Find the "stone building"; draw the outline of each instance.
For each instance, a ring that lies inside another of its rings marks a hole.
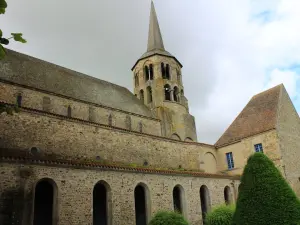
[[[154,213],[161,209],[178,210],[189,220],[192,225],[201,224],[205,212],[214,205],[236,201],[240,176],[247,159],[252,153],[262,151],[272,159],[297,193],[300,194],[299,138],[300,130],[299,117],[283,85],[278,86],[254,96],[214,146],[197,142],[194,117],[189,114],[188,101],[185,95],[180,62],[170,53],[165,50],[153,3],[151,8],[148,47],[146,53],[139,58],[133,67],[134,94],[123,87],[76,72],[8,49],[6,59],[0,62],[0,180],[0,224],[41,225],[145,225]]]

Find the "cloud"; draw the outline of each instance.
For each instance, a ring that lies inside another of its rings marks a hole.
[[[300,4],[299,0],[228,0],[198,1],[167,0],[161,1],[155,0],[155,4],[166,49],[178,58],[183,65],[183,81],[185,88],[185,94],[189,101],[190,113],[195,116],[199,142],[214,143],[230,124],[247,103],[253,95],[280,83],[284,83],[298,110],[299,88],[300,32],[297,28],[300,22],[299,8]],[[12,32],[23,32],[28,41],[26,45],[12,44],[11,48],[34,56],[126,87],[133,91],[131,67],[135,62],[146,50],[150,1],[130,0],[125,1],[115,0],[87,0],[83,3],[78,1],[70,0],[58,1],[16,0],[9,2],[8,12],[3,16],[2,29],[5,33]]]

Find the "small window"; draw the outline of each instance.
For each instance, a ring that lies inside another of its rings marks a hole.
[[[262,152],[263,154],[263,147],[261,143],[257,144],[254,145],[255,151],[256,152]]]
[[[150,80],[153,80],[153,66],[154,65],[150,64]]]
[[[72,112],[71,106],[68,106],[67,116],[69,117],[73,116],[72,115],[71,116]]]
[[[226,157],[228,166],[228,169],[233,169],[234,167],[234,162],[232,152],[228,152],[230,153],[226,153]]]
[[[17,99],[17,106],[20,107],[22,106],[22,95],[20,94],[18,94]]]
[[[112,119],[112,114],[110,114],[108,118],[108,125],[111,126],[112,126],[113,122],[112,124],[113,117]]]
[[[143,130],[143,126],[142,122],[139,122],[139,132],[141,132],[142,134]]]

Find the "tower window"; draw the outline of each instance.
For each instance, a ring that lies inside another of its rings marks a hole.
[[[170,81],[170,68],[169,64],[166,64],[166,79],[169,79]]]
[[[135,85],[136,87],[139,86],[139,81],[138,74],[136,74],[135,77]]]
[[[148,66],[145,66],[144,70],[145,74],[144,73],[145,77],[145,81],[148,81],[150,77],[149,76],[149,70]]]
[[[147,89],[147,103],[151,103],[152,101],[152,90],[150,86],[148,86]]]
[[[226,157],[228,166],[228,169],[233,169],[234,167],[234,163],[233,156],[232,152],[228,152],[230,153],[226,153]]]
[[[140,90],[140,99],[144,104],[144,91],[142,90]]]
[[[166,79],[166,76],[164,63],[161,63],[161,68],[162,78],[165,79]]]
[[[171,90],[170,85],[167,84],[164,86],[165,100],[169,100],[170,102],[171,98]]]
[[[254,145],[255,151],[256,152],[262,152],[263,154],[263,147],[261,143],[257,144]]]
[[[179,91],[178,87],[175,86],[174,89],[173,93],[174,97],[174,101],[179,102]]]
[[[20,107],[22,106],[22,95],[20,94],[18,94],[17,99],[17,106]]]
[[[153,66],[154,65],[150,64],[150,80],[153,80]]]

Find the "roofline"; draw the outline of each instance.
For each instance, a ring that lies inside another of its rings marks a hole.
[[[172,56],[168,56],[163,54],[158,53],[154,53],[150,55],[145,57],[139,58],[131,69],[132,72],[138,63],[140,61],[147,58],[157,55],[167,57],[172,58],[179,64],[182,69],[183,67],[183,65],[178,61],[176,57]]]
[[[27,157],[5,156],[1,155],[0,158],[0,162],[5,163],[23,164],[48,166],[51,167],[65,167],[67,168],[72,167],[76,169],[96,169],[104,171],[112,171],[121,172],[151,174],[164,175],[175,176],[173,175],[182,176],[187,176],[200,177],[225,179],[240,180],[240,176],[236,175],[213,174],[197,171],[181,171],[169,169],[158,169],[138,167],[134,167],[126,166],[115,164],[105,164],[98,162],[73,160],[53,159],[45,157]]]

